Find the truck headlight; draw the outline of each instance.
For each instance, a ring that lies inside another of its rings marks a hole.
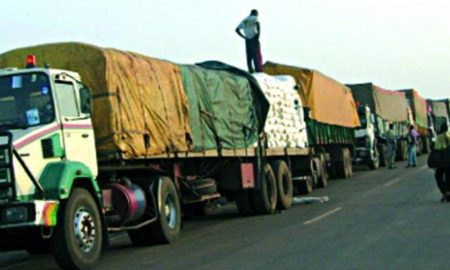
[[[24,222],[28,220],[28,210],[26,206],[18,206],[14,207],[11,207],[4,209],[3,214],[4,215],[3,220],[8,223],[15,223]]]

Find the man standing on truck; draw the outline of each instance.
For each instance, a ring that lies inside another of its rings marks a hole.
[[[257,72],[262,72],[262,58],[260,45],[259,38],[261,30],[260,24],[258,18],[258,11],[255,9],[253,9],[248,17],[247,17],[239,24],[235,30],[238,35],[245,39],[246,43],[246,53],[248,69],[250,73]],[[242,35],[241,30],[243,30],[243,34]]]
[[[391,169],[396,168],[396,166],[394,165],[396,150],[397,139],[393,131],[393,127],[394,127],[392,123],[390,123],[389,126],[389,128],[386,134],[387,147],[387,151],[386,155],[388,168]]]

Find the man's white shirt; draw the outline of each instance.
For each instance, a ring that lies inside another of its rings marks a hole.
[[[258,30],[257,26],[258,18],[259,17],[251,15],[247,17],[238,25],[238,28],[243,30],[244,32],[244,36],[248,39],[250,39],[254,37],[258,34]]]

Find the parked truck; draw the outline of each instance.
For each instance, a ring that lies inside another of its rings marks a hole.
[[[436,138],[436,134],[441,130],[443,124],[446,123],[448,126],[450,123],[450,108],[449,99],[443,99],[437,100],[427,99],[427,110],[429,113],[429,127],[430,135],[432,138],[432,143],[434,143]]]
[[[323,83],[327,82],[339,88],[340,95],[336,95],[340,114],[343,107],[344,116],[331,126],[310,119],[308,125],[315,148],[310,147],[301,134],[282,145],[271,145],[264,131],[270,105],[255,78],[245,72],[218,62],[210,62],[192,66],[183,66],[133,53],[76,43],[60,43],[17,49],[0,55],[0,144],[0,246],[2,250],[25,249],[32,253],[51,251],[62,269],[88,269],[98,260],[104,247],[108,245],[108,233],[125,231],[134,245],[174,242],[179,237],[183,214],[193,206],[202,206],[224,196],[236,201],[239,211],[248,214],[272,214],[277,209],[287,209],[292,205],[293,181],[326,186],[326,171],[322,167],[329,153],[341,176],[351,175],[350,144],[353,137],[353,127],[359,124],[348,90],[316,72]],[[302,117],[302,99],[294,99],[290,116],[294,120]],[[294,91],[295,84],[287,78],[280,78],[285,92]],[[317,107],[328,104],[309,104],[312,115],[317,116]],[[306,132],[299,122],[290,128]],[[20,67],[27,56],[27,68]]]
[[[397,160],[406,160],[407,156],[407,143],[406,138],[409,122],[409,115],[410,111],[405,97],[405,93],[396,91],[390,91],[382,88],[371,83],[364,83],[362,84],[352,84],[347,86],[351,88],[353,96],[358,105],[358,111],[362,124],[361,128],[356,130],[355,134],[356,138],[356,158],[360,161],[365,162],[371,169],[375,169],[378,164],[383,167],[387,165],[386,154],[387,145],[386,134],[390,124],[393,124],[393,131],[397,139]],[[371,136],[373,130],[375,136]]]
[[[429,113],[427,110],[427,104],[425,99],[419,95],[418,91],[414,89],[399,90],[406,94],[406,98],[411,109],[413,117],[414,123],[413,123],[420,135],[418,143],[417,155],[429,153],[430,149],[431,141],[430,126],[429,117],[430,119]]]
[[[300,96],[306,110],[305,115],[306,119],[308,136],[311,148],[320,155],[322,160],[329,160],[327,169],[330,175],[335,178],[349,178],[352,174],[352,155],[354,151],[354,131],[360,124],[355,103],[349,88],[333,79],[315,70],[285,65],[272,62],[267,62],[264,66],[263,70],[269,74],[275,75],[286,74],[293,76],[298,84]]]

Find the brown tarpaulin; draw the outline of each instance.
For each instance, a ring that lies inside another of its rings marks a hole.
[[[121,153],[124,158],[137,158],[171,152],[187,151],[189,147],[189,142],[186,137],[191,134],[189,122],[187,99],[183,87],[179,67],[172,63],[128,52],[111,49],[107,49],[80,43],[60,43],[43,45],[13,50],[0,55],[0,67],[23,67],[27,55],[32,54],[36,55],[39,67],[47,63],[53,68],[62,69],[78,72],[81,76],[83,82],[90,87],[93,95],[93,123],[96,136],[97,150],[101,159],[112,154]],[[146,146],[145,137],[150,137],[150,144]]]
[[[311,110],[310,114],[311,118],[319,122],[327,124],[353,128],[360,126],[360,123],[353,97],[349,88],[333,79],[319,72],[314,70],[284,65],[278,64],[271,62],[267,62],[264,66],[264,72],[273,75],[290,75],[295,78],[300,87],[299,91],[303,104]]]
[[[351,88],[354,99],[362,105],[368,105],[373,113],[374,113],[382,118],[391,122],[408,122],[408,106],[405,93],[396,91],[387,90],[375,85],[371,83],[364,83],[362,84],[355,84],[347,85]]]
[[[426,100],[420,96],[418,92],[414,89],[408,89],[404,90],[400,90],[400,91],[405,93],[410,106],[412,109],[414,117],[414,120],[415,124],[421,133],[422,134],[427,134],[428,125],[427,108]]]

